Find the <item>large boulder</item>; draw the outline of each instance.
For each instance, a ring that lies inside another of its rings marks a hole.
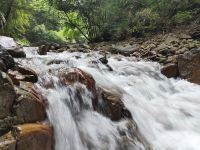
[[[1,72],[0,73],[0,119],[4,118],[10,115],[12,106],[14,101],[16,97],[16,94],[11,80],[10,79],[5,73]]]
[[[0,138],[0,149],[3,150],[49,150],[53,149],[53,132],[52,127],[48,126],[50,125],[34,124],[26,124],[22,125],[14,126],[9,133],[6,134]]]
[[[12,57],[7,51],[6,49],[0,46],[0,70],[5,72],[9,69],[14,67],[15,65],[14,59]]]
[[[24,49],[20,48],[20,46],[15,42],[13,38],[8,37],[4,36],[0,36],[0,45],[6,49],[10,55],[16,58],[26,57],[26,55],[23,50]]]
[[[161,73],[167,77],[170,78],[174,77],[172,78],[174,78],[178,77],[179,73],[178,69],[178,65],[176,64],[169,64],[165,65],[162,69],[161,67]]]
[[[200,84],[200,49],[193,49],[189,51],[182,55],[179,55],[178,60],[177,58],[178,64],[178,66],[180,75],[183,79],[187,79],[189,81],[193,83]]]
[[[45,105],[41,95],[38,94],[34,88],[32,84],[24,83],[24,85],[19,88],[16,88],[16,90],[18,97],[14,106],[14,110],[13,111],[15,114],[19,123],[31,123],[45,120],[46,116]]]

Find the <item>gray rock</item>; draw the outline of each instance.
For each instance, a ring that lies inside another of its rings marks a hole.
[[[178,60],[177,58],[178,64],[178,66],[180,75],[183,79],[187,79],[189,81],[193,83],[200,84],[200,49],[193,49],[187,52],[182,55],[179,55]]]
[[[138,50],[139,48],[140,47],[136,44],[133,45],[127,44],[123,45],[113,45],[111,49],[110,48],[110,52],[114,53],[118,53],[126,56],[130,56],[130,54],[131,54]]]
[[[20,48],[20,46],[15,42],[13,38],[8,37],[4,36],[0,36],[0,44],[3,48],[7,50],[10,55],[16,58],[26,57],[26,55],[23,50],[24,49]]]
[[[4,48],[0,46],[0,70],[5,72],[9,69],[14,67],[15,64],[14,60],[10,54],[5,50],[7,49],[4,49]]]
[[[1,72],[0,73],[0,119],[2,119],[10,115],[11,113],[11,109],[14,101],[16,97],[16,94],[12,83],[8,76],[5,73]]]

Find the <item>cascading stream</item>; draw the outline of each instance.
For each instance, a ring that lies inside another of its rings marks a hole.
[[[122,97],[125,105],[131,113],[140,131],[154,150],[199,150],[200,136],[200,86],[178,79],[168,79],[161,75],[158,63],[138,61],[134,58],[125,57],[116,55],[110,56],[108,64],[112,67],[113,71],[109,71],[107,67],[97,61],[102,56],[96,52],[88,53],[78,53],[80,52],[70,53],[66,52],[60,53],[48,53],[48,55],[42,56],[37,55],[35,48],[25,48],[27,59],[22,59],[16,60],[24,64],[35,69],[39,75],[39,81],[37,85],[41,90],[42,94],[47,97],[49,105],[47,112],[50,123],[53,125],[55,134],[56,150],[124,150],[128,149],[133,150],[142,150],[146,147],[139,141],[130,137],[133,141],[126,147],[121,146],[119,130],[128,131],[126,125],[128,120],[122,120],[118,122],[114,122],[100,114],[92,110],[91,98],[91,94],[84,85],[78,85],[65,87],[60,85],[57,77],[49,73],[63,67],[77,67],[92,75],[96,82],[97,86],[119,93]],[[74,94],[79,86],[82,86],[81,97],[83,103],[81,106]],[[53,90],[44,88],[43,82],[52,82],[54,86]],[[59,60],[61,64],[52,64],[48,62]]]

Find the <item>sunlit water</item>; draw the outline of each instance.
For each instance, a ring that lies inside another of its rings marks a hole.
[[[43,95],[47,97],[49,105],[47,112],[49,121],[53,125],[55,134],[56,150],[124,150],[128,149],[133,150],[141,150],[146,149],[144,145],[135,139],[132,143],[125,147],[121,146],[119,130],[124,130],[128,133],[126,125],[126,120],[122,120],[118,122],[114,122],[98,113],[92,110],[91,98],[91,94],[83,85],[79,85],[64,87],[58,84],[58,78],[49,74],[52,70],[56,70],[62,67],[77,67],[92,75],[96,82],[97,86],[119,93],[123,97],[123,101],[131,113],[137,125],[143,136],[147,139],[153,150],[200,150],[200,86],[178,79],[168,79],[160,74],[160,66],[156,63],[150,62],[138,61],[134,58],[130,58],[117,55],[109,57],[109,64],[113,69],[112,73],[107,68],[97,60],[102,56],[96,52],[92,53],[70,53],[66,52],[60,53],[49,53],[45,56],[41,56],[37,55],[35,49],[31,48],[26,48],[27,59],[21,60],[17,60],[25,65],[35,69],[39,76],[39,81],[37,84],[40,88]],[[83,86],[82,97],[85,106],[79,105],[74,94],[76,91],[76,86]],[[46,89],[42,86],[44,81],[52,81],[54,85],[54,89]],[[45,65],[51,60],[63,60],[63,63],[57,64]],[[92,62],[97,61],[97,63]]]

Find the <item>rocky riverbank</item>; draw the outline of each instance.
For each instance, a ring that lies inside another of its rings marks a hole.
[[[129,57],[135,57],[139,60],[143,60],[157,62],[162,65],[161,71],[165,76],[169,78],[173,77],[175,78],[179,77],[185,79],[187,79],[192,82],[199,84],[200,82],[200,77],[198,77],[199,66],[199,62],[198,57],[200,49],[200,26],[195,26],[190,29],[186,28],[177,29],[173,32],[164,34],[160,34],[147,38],[139,39],[133,38],[125,41],[117,42],[105,42],[93,44],[70,44],[61,46],[61,45],[53,43],[52,44],[46,43],[40,43],[40,47],[37,52],[41,55],[45,55],[48,51],[59,52],[67,51],[72,52],[81,52],[88,53],[92,51],[98,51],[105,55],[120,54]],[[194,64],[198,67],[191,67],[191,64]]]
[[[46,114],[44,101],[42,96],[39,94],[35,88],[34,83],[37,82],[37,76],[35,72],[31,69],[23,66],[17,63],[15,63],[14,58],[25,57],[25,53],[23,51],[15,41],[11,38],[4,37],[0,37],[0,46],[1,44],[0,53],[0,150],[28,150],[26,149],[34,150],[49,150],[53,144],[53,131],[52,127],[45,122],[46,118]]]

